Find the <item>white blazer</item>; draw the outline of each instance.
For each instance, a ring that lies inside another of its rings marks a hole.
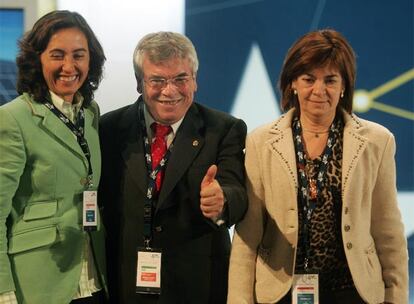
[[[342,217],[341,230],[346,258],[358,293],[367,303],[377,303],[388,302],[402,304],[408,303],[408,256],[406,240],[400,212],[397,203],[395,161],[395,141],[393,135],[385,128],[375,123],[364,120],[344,112],[343,158],[342,167]],[[291,126],[293,109],[275,121],[259,128],[247,136],[246,153],[247,188],[249,200],[249,206],[244,220],[236,226],[230,261],[228,303],[240,304],[245,303],[277,303],[291,288],[298,238],[298,212],[297,199],[298,183],[294,145]]]

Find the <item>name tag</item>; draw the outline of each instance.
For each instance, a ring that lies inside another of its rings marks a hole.
[[[140,248],[137,252],[137,265],[136,288],[136,293],[155,294],[161,294],[161,252],[160,250]]]
[[[295,274],[293,278],[292,293],[292,304],[319,304],[318,281],[318,274]]]
[[[83,226],[84,230],[96,230],[97,226],[97,191],[84,191],[83,194]]]

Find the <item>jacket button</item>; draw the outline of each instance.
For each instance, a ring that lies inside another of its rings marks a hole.
[[[345,231],[349,231],[350,229],[350,225],[345,225],[344,228]]]
[[[344,212],[346,214],[348,214],[349,210],[348,207],[345,207]]]
[[[353,246],[351,242],[348,242],[346,245],[347,249],[350,249],[348,250],[352,249]]]
[[[155,229],[156,232],[162,232],[162,227],[160,226],[156,226]]]

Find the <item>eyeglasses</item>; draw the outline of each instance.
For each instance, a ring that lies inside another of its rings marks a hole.
[[[184,89],[186,86],[188,82],[192,77],[187,75],[185,76],[179,76],[172,78],[167,79],[163,78],[151,78],[147,80],[144,79],[144,82],[148,84],[149,87],[156,90],[161,90],[167,87],[167,84],[170,83],[175,87],[179,89]]]

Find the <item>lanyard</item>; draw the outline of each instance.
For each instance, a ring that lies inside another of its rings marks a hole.
[[[306,163],[305,152],[302,135],[302,130],[300,121],[298,117],[295,117],[292,125],[296,154],[296,158],[299,176],[299,196],[298,198],[300,207],[303,211],[303,222],[302,226],[303,236],[303,240],[306,254],[304,267],[306,271],[308,267],[308,259],[310,255],[310,226],[313,212],[316,207],[316,204],[325,185],[325,180],[330,160],[332,155],[333,149],[337,139],[337,129],[340,125],[341,121],[335,119],[330,128],[326,147],[325,147],[318,170],[316,184],[316,198],[310,200],[309,183],[306,168]]]
[[[148,186],[144,203],[144,230],[143,230],[145,246],[148,248],[150,247],[150,242],[152,238],[152,232],[153,208],[155,204],[157,199],[156,186],[156,178],[158,173],[164,171],[169,158],[171,154],[171,150],[173,146],[173,143],[171,143],[165,154],[157,166],[153,170],[152,167],[151,146],[147,132],[144,115],[143,103],[142,100],[139,104],[139,119],[144,141],[145,156],[147,168]]]
[[[72,132],[76,136],[78,144],[79,144],[88,162],[88,170],[87,187],[90,188],[93,186],[92,179],[93,181],[93,174],[91,162],[91,156],[89,148],[87,141],[84,136],[84,124],[85,120],[84,115],[84,110],[82,106],[79,112],[76,121],[76,125],[69,119],[58,109],[51,103],[48,100],[45,104],[45,106],[61,120]]]

